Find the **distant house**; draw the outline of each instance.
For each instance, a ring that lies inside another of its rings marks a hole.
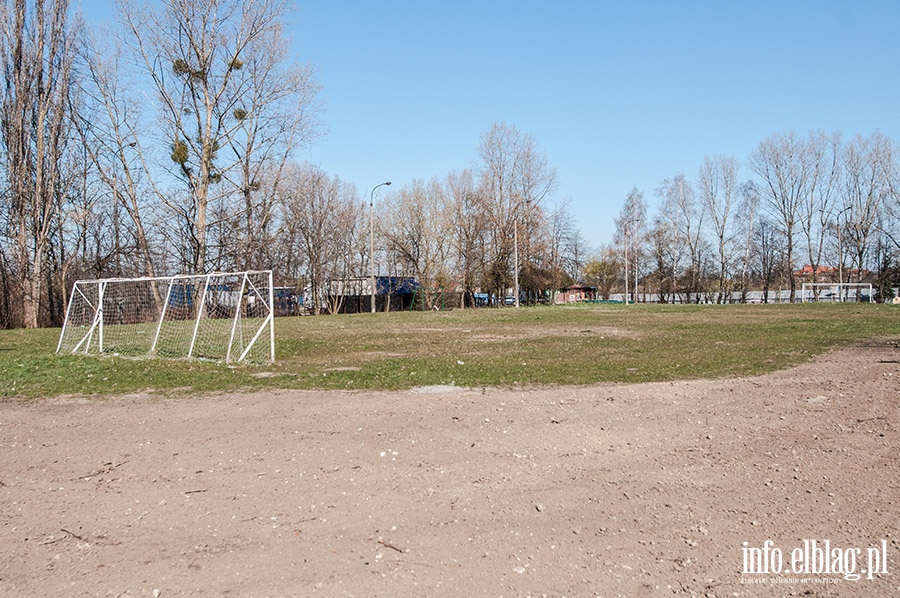
[[[372,287],[371,278],[363,276],[340,280],[332,280],[329,284],[326,301],[321,307],[325,311],[336,309],[338,313],[363,313],[371,310]],[[414,278],[386,276],[375,276],[375,303],[376,311],[393,311],[409,309],[417,290],[421,287]],[[305,295],[310,296],[310,291],[307,287]]]
[[[813,282],[814,277],[817,282],[836,282],[841,276],[844,282],[856,281],[867,282],[871,282],[877,278],[870,270],[864,270],[860,273],[859,269],[847,268],[840,269],[837,267],[820,265],[814,268],[808,264],[794,272],[795,278],[802,282]]]
[[[814,277],[820,281],[832,278],[832,277],[837,278],[839,271],[837,267],[825,266],[821,265],[814,268],[812,265],[807,264],[794,272],[794,277],[806,281],[811,281]]]
[[[591,301],[596,299],[597,288],[584,285],[576,284],[568,287],[557,295],[556,303],[575,303],[585,301]]]

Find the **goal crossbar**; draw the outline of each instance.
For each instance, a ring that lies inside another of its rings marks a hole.
[[[239,362],[274,362],[274,290],[271,270],[158,277],[118,278],[76,281],[72,291],[56,353],[109,354],[136,357],[162,357]]]
[[[824,283],[801,283],[801,302],[857,302],[861,301],[874,302],[872,283],[826,282]]]

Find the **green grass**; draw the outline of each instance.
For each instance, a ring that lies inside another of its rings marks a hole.
[[[568,306],[350,315],[346,316],[281,318],[276,320],[276,365],[230,367],[222,363],[54,355],[59,329],[0,331],[0,396],[32,398],[76,394],[107,395],[149,390],[173,396],[194,393],[272,388],[332,389],[401,389],[425,385],[498,386],[656,381],[754,375],[788,367],[831,349],[875,338],[894,340],[900,339],[900,307],[862,304],[806,304],[798,305],[672,306]]]

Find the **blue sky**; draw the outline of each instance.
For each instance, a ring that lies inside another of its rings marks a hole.
[[[613,222],[628,191],[637,186],[652,205],[659,182],[682,172],[693,181],[705,155],[729,155],[743,162],[767,135],[787,129],[841,131],[847,136],[879,130],[898,140],[900,97],[900,1],[605,1],[455,0],[451,2],[300,0],[289,28],[297,58],[315,66],[325,108],[321,118],[329,134],[298,156],[353,184],[365,198],[373,186],[390,179],[397,187],[475,165],[480,137],[499,121],[532,135],[558,174],[557,200],[567,199],[585,237],[594,246],[612,240]],[[753,176],[744,166],[742,179]]]
[[[298,55],[317,66],[327,108],[324,117],[331,134],[307,152],[309,160],[357,185],[362,193],[386,179],[400,185],[474,165],[480,137],[497,121],[533,134],[559,176],[558,199],[568,198],[582,232],[593,245],[612,240],[613,220],[630,188],[637,186],[650,201],[661,180],[682,172],[693,181],[705,155],[729,154],[744,162],[762,138],[784,129],[842,131],[849,136],[878,129],[896,138],[898,130],[900,59],[900,2],[847,2],[695,2],[514,1],[386,2],[302,2],[293,31]]]

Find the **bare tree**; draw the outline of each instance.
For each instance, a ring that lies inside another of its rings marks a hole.
[[[892,143],[883,134],[876,132],[866,138],[858,136],[851,141],[845,149],[843,162],[844,180],[842,198],[844,206],[848,208],[844,232],[854,257],[858,279],[861,279],[866,263],[866,257],[870,249],[870,239],[876,228],[880,208],[890,195],[890,174],[893,170],[892,161]]]
[[[718,287],[716,301],[722,303],[726,302],[730,291],[728,283],[731,274],[730,270],[734,256],[736,229],[734,222],[738,203],[737,178],[738,164],[734,157],[719,156],[714,158],[705,157],[699,175],[701,195],[709,220],[718,256],[717,269]]]
[[[619,246],[622,247],[624,272],[623,276],[626,303],[628,299],[629,277],[633,278],[634,284],[631,288],[634,300],[636,303],[640,268],[640,258],[643,232],[646,228],[647,206],[642,193],[635,187],[627,195],[619,216],[616,220],[617,235],[619,239]]]
[[[526,203],[522,215],[514,225],[514,237],[518,238],[518,258],[519,300],[524,299],[526,304],[544,301],[555,297],[555,292],[572,284],[584,261],[587,251],[586,242],[577,229],[567,201],[563,201],[555,205],[535,208],[530,203]]]
[[[209,209],[217,201],[230,201],[236,190],[243,201],[243,211],[259,217],[264,226],[268,226],[269,204],[260,216],[252,195],[261,190],[262,180],[254,165],[282,166],[291,146],[303,136],[304,114],[313,95],[307,70],[283,66],[286,48],[282,35],[284,20],[290,9],[288,0],[166,0],[163,10],[154,10],[141,2],[119,0],[119,7],[130,36],[130,44],[154,86],[175,172],[188,188],[187,204],[177,203],[170,194],[161,191],[157,196],[187,225],[192,250],[188,267],[198,273],[207,269]],[[273,196],[271,192],[263,197],[268,201]]]
[[[380,221],[380,230],[387,242],[389,250],[396,254],[401,262],[421,285],[424,309],[431,309],[435,304],[436,293],[444,291],[451,278],[447,268],[452,247],[443,241],[451,234],[451,220],[447,218],[448,204],[440,184],[436,179],[427,184],[418,180],[394,194]]]
[[[98,32],[92,37],[86,36],[79,65],[83,71],[79,81],[79,88],[86,103],[75,122],[84,151],[104,186],[108,188],[112,198],[112,218],[116,260],[120,260],[123,256],[120,210],[124,211],[131,224],[127,236],[133,240],[136,255],[128,256],[131,267],[125,270],[119,265],[114,275],[156,276],[150,228],[147,223],[148,201],[151,190],[143,183],[142,176],[148,166],[140,140],[144,135],[140,127],[144,120],[140,110],[141,103],[125,85],[121,65],[122,54],[113,36],[105,32]]]
[[[838,132],[828,136],[822,131],[814,131],[809,134],[806,147],[810,171],[809,189],[803,195],[803,200],[799,205],[799,223],[806,242],[808,260],[812,270],[813,282],[816,282],[823,254],[827,232],[827,225],[835,198],[840,178],[840,152],[841,136]]]
[[[262,51],[246,52],[245,61],[240,68],[243,78],[232,79],[236,95],[240,95],[239,105],[232,110],[232,116],[241,123],[231,140],[230,148],[235,157],[236,168],[225,176],[240,196],[240,206],[232,223],[236,267],[240,269],[258,269],[269,267],[268,249],[273,242],[273,222],[278,194],[286,164],[293,151],[318,136],[320,132],[317,122],[319,106],[317,98],[319,87],[314,81],[313,70],[309,65],[287,64],[288,48],[287,40],[273,32]]]
[[[538,252],[544,254],[542,263],[537,261],[533,255],[527,265],[530,272],[528,288],[533,292],[556,292],[580,279],[581,271],[588,252],[587,243],[577,227],[567,199],[556,204],[548,216],[544,233],[545,241],[540,244]]]
[[[50,239],[57,226],[65,199],[63,164],[70,135],[71,79],[76,28],[68,16],[69,5],[66,0],[39,1],[32,5],[22,0],[3,3],[0,13],[4,34],[0,38],[0,64],[3,70],[4,91],[0,119],[8,185],[8,216],[13,234],[11,269],[15,322],[33,328],[48,320],[51,307],[48,294]]]
[[[751,166],[761,179],[765,190],[766,205],[780,227],[785,241],[785,258],[789,272],[790,300],[794,302],[796,293],[796,281],[793,274],[795,230],[802,205],[809,191],[812,172],[805,143],[792,131],[772,135],[760,142],[750,159]]]
[[[741,295],[741,302],[746,302],[750,283],[754,238],[757,225],[760,196],[759,189],[753,181],[747,181],[740,186],[741,199],[736,216],[737,228],[736,241],[738,245],[736,249],[741,252],[740,263],[740,277],[738,282]]]
[[[784,247],[782,243],[784,239],[779,233],[779,228],[767,219],[762,218],[753,234],[754,242],[754,254],[756,266],[756,277],[762,282],[763,292],[763,301],[768,304],[770,289],[778,276],[784,260]]]
[[[355,258],[355,248],[359,243],[362,229],[363,205],[357,198],[355,189],[313,167],[308,166],[301,168],[291,167],[287,169],[287,184],[283,186],[284,204],[283,224],[280,235],[286,239],[289,245],[288,253],[296,252],[302,255],[306,270],[306,279],[313,310],[318,315],[324,307],[331,313],[337,313],[345,296],[351,294],[350,280],[362,272]]]
[[[900,147],[895,141],[890,144],[891,154],[891,159],[885,163],[885,177],[888,187],[886,200],[883,205],[884,212],[882,222],[881,231],[888,239],[896,252],[900,252],[900,165],[895,164],[896,156],[900,155]]]
[[[452,242],[455,253],[455,265],[456,278],[460,283],[460,291],[459,306],[465,308],[467,296],[474,306],[473,293],[476,287],[479,273],[483,270],[487,235],[486,218],[483,201],[479,191],[475,186],[474,178],[471,171],[453,172],[447,176],[444,186],[444,192],[449,201],[448,214]]]
[[[501,124],[494,124],[489,132],[482,137],[479,149],[480,164],[478,172],[481,192],[484,203],[484,212],[489,229],[488,257],[483,285],[501,295],[504,289],[510,286],[510,262],[518,248],[517,236],[524,250],[522,263],[528,260],[534,236],[534,224],[541,222],[541,204],[556,188],[556,172],[548,164],[546,157],[538,151],[536,142],[532,135],[520,133],[516,128]]]
[[[678,194],[687,184],[682,174],[677,176],[677,182],[667,179],[657,188],[656,193],[659,208],[650,233],[653,254],[657,264],[657,281],[661,294],[670,295],[676,303],[678,289],[677,280],[683,265],[682,263],[687,245],[687,237],[683,232],[685,215],[678,207]]]
[[[671,300],[675,303],[677,290],[676,283],[677,268],[680,260],[678,253],[682,246],[677,236],[676,229],[671,227],[664,216],[660,215],[654,218],[653,224],[648,232],[650,256],[656,270],[651,273],[658,293],[658,302],[667,303]]]
[[[662,200],[661,214],[673,230],[673,237],[676,244],[672,252],[672,274],[677,277],[680,273],[685,282],[680,285],[673,285],[685,293],[688,302],[692,301],[692,296],[699,301],[700,278],[703,244],[702,234],[706,213],[704,205],[696,201],[694,190],[683,174],[678,174],[674,178],[664,180],[657,194]],[[683,254],[686,249],[688,262],[685,273],[681,264]]]

